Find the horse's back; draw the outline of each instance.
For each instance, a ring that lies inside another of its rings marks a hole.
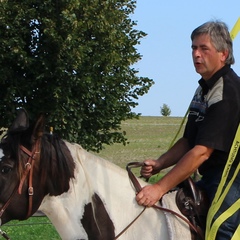
[[[91,190],[100,197],[114,225],[115,235],[117,235],[135,219],[139,215],[143,208],[136,203],[135,196],[135,190],[129,179],[126,171],[110,162],[84,150],[80,145],[66,143],[76,161],[80,163],[80,168],[84,168],[82,172],[86,172],[85,176],[89,185],[91,185]],[[140,216],[119,238],[119,240],[142,240],[140,239],[157,240],[161,239],[168,240],[190,240],[191,238],[189,228],[187,224],[177,217],[175,215],[152,208],[147,208]],[[168,208],[181,214],[177,208],[175,202],[175,191],[164,196],[162,200],[164,207]],[[140,179],[139,180],[140,185],[143,186],[148,184]]]

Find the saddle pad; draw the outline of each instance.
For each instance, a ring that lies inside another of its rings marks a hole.
[[[189,227],[187,223],[186,223],[181,219],[173,214],[166,212],[164,212],[164,216],[165,215],[168,228],[169,232],[169,239],[172,240],[183,240],[181,239],[187,240],[191,240],[191,235]],[[176,205],[175,201],[176,191],[174,191],[164,195],[162,199],[162,207],[173,210],[183,216]]]

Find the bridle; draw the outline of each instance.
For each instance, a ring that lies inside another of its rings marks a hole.
[[[22,188],[25,181],[28,175],[29,175],[28,180],[28,194],[29,198],[28,205],[28,211],[26,215],[25,219],[29,218],[32,214],[33,200],[34,191],[33,186],[33,177],[34,165],[35,161],[40,159],[40,143],[41,139],[39,138],[38,138],[35,143],[35,144],[32,149],[32,151],[30,151],[25,147],[22,145],[20,145],[20,150],[28,156],[28,159],[25,165],[25,169],[18,184],[15,187],[13,191],[8,199],[5,204],[1,207],[0,212],[0,226],[1,224],[1,218],[3,214],[13,199],[13,198],[17,192],[20,196],[22,193]],[[6,239],[10,239],[5,232],[0,229],[0,234]]]
[[[140,184],[134,174],[132,173],[131,168],[141,167],[145,164],[142,162],[131,162],[127,164],[126,169],[128,173],[128,175],[137,193],[141,191],[142,188]],[[172,214],[176,216],[182,220],[189,225],[190,229],[197,233],[197,234],[200,238],[200,239],[204,240],[204,237],[201,231],[197,228],[188,220],[178,213],[170,209],[155,205],[152,206],[152,207],[158,210],[164,211]],[[137,217],[125,228],[114,238],[114,240],[118,239],[134,222],[139,218],[141,214],[145,211],[146,207],[143,208],[143,209]]]

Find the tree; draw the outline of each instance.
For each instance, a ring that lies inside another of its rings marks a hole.
[[[163,106],[161,108],[161,112],[162,116],[170,116],[171,112],[170,108],[167,104],[163,104]]]
[[[5,127],[9,126],[16,114],[16,109],[23,107],[29,112],[31,119],[41,111],[47,114],[47,126],[53,126],[55,131],[62,137],[70,141],[79,142],[84,148],[99,151],[104,143],[109,144],[116,142],[126,143],[126,138],[120,127],[121,121],[139,116],[131,110],[137,105],[136,100],[147,92],[154,82],[150,78],[137,76],[138,71],[132,65],[142,58],[135,46],[140,44],[140,39],[147,35],[143,32],[134,29],[137,23],[129,18],[136,8],[136,1],[128,0],[123,1],[111,0],[72,0],[64,1],[58,0],[32,1],[28,0],[22,1],[13,0],[8,2],[3,0],[1,4],[0,13],[1,18],[0,25],[1,36],[0,41],[0,92],[1,96],[0,109],[1,116],[0,121],[0,126]]]

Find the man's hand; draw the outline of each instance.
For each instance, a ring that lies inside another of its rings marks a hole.
[[[160,168],[159,170],[159,164],[157,160],[149,159],[144,161],[144,166],[142,167],[140,172],[141,176],[148,179],[149,178],[153,175],[159,172]]]
[[[136,198],[136,202],[137,200],[138,204],[143,206],[150,207],[152,206],[161,199],[162,195],[161,191],[161,187],[157,184],[152,184],[154,185],[150,185],[143,187],[143,189],[137,194]]]

